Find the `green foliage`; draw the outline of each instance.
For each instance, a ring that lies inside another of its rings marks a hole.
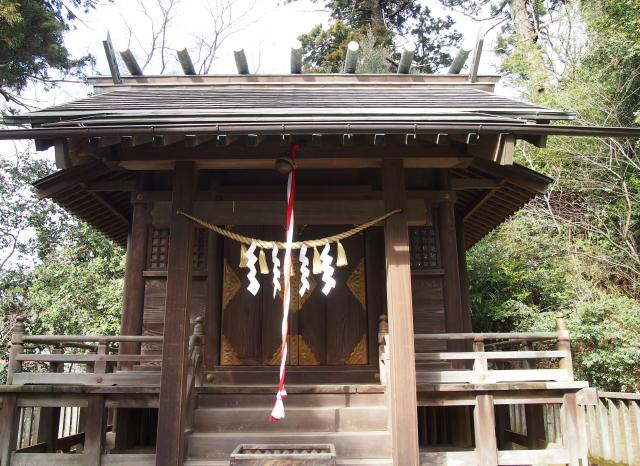
[[[578,303],[571,312],[569,319],[576,372],[578,378],[589,381],[592,385],[611,391],[640,392],[640,303],[628,297],[604,294],[591,301]]]
[[[122,284],[124,265],[124,251],[87,225],[76,220],[49,201],[38,201],[30,186],[31,182],[51,172],[51,166],[30,154],[18,153],[14,160],[0,158],[0,205],[3,221],[0,238],[3,256],[0,269],[0,361],[6,360],[11,329],[18,314],[28,318],[30,332],[42,334],[113,334],[118,332],[121,312]],[[3,379],[6,368],[0,367],[0,384]]]
[[[87,56],[76,59],[71,58],[63,40],[63,34],[70,26],[75,18],[74,9],[89,9],[94,7],[94,0],[70,0],[66,3],[59,0],[38,1],[34,0],[0,0],[0,73],[0,92],[6,100],[17,101],[12,93],[18,93],[23,90],[29,81],[36,80],[48,83],[50,68],[66,74],[80,74],[82,69],[91,59]]]
[[[317,3],[322,3],[330,11],[332,23],[325,29],[322,25],[315,26],[310,32],[299,37],[303,47],[303,56],[306,70],[318,72],[340,72],[349,40],[365,41],[370,33],[375,39],[375,47],[391,50],[388,57],[398,61],[400,54],[393,51],[398,39],[415,42],[416,50],[414,61],[415,66],[424,72],[432,72],[450,64],[452,59],[446,49],[459,43],[461,36],[458,32],[452,30],[454,23],[451,17],[435,18],[428,7],[422,5],[416,0],[407,1],[399,0],[312,0]],[[389,72],[392,68],[388,63],[383,71]],[[290,0],[286,3],[291,3],[298,0]]]
[[[576,377],[604,390],[615,391],[640,391],[640,303],[620,293],[615,287],[605,288],[601,269],[584,255],[585,250],[594,247],[590,242],[567,237],[566,232],[557,232],[548,215],[531,205],[519,213],[510,221],[472,248],[467,255],[468,261],[474,331],[549,331],[554,329],[556,312],[561,311],[567,316],[571,338]]]

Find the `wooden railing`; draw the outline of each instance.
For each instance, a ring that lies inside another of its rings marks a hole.
[[[460,333],[416,334],[415,339],[417,348],[423,342],[457,343],[461,348],[472,343],[472,351],[458,351],[432,352],[416,349],[415,361],[418,366],[422,363],[440,363],[441,367],[436,370],[417,370],[417,384],[482,384],[520,382],[566,382],[573,381],[573,376],[569,336],[564,318],[560,312],[557,316],[557,327],[555,332],[505,333]],[[533,346],[543,346],[536,350]]]
[[[7,384],[68,384],[91,385],[159,385],[159,374],[130,371],[117,371],[117,365],[123,363],[135,364],[150,363],[162,363],[162,354],[117,354],[119,344],[123,342],[150,343],[162,343],[162,336],[76,336],[54,335],[26,335],[25,330],[24,319],[19,317],[13,329],[7,379]],[[48,371],[38,371],[39,366],[44,366]],[[67,349],[72,349],[74,353],[66,353]],[[27,368],[36,370],[25,370]]]

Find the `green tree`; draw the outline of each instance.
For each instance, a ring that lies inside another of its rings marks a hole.
[[[583,139],[551,137],[545,150],[520,143],[515,160],[554,177],[548,192],[474,247],[469,253],[473,321],[483,330],[500,329],[551,328],[553,312],[564,311],[568,318],[572,337],[576,374],[600,389],[632,391],[640,389],[640,343],[637,330],[640,319],[640,166],[638,160],[639,141],[616,138]],[[514,49],[502,62],[525,98],[546,106],[575,111],[580,125],[633,126],[640,103],[640,71],[638,26],[640,1],[601,0],[597,2],[570,2],[556,7],[553,24],[544,25],[535,45],[545,58],[545,79],[540,81],[533,61]],[[546,92],[538,92],[541,83]]]
[[[412,41],[416,46],[414,66],[424,72],[433,72],[451,63],[452,58],[446,50],[450,47],[457,45],[461,39],[461,35],[453,29],[454,22],[451,17],[440,18],[434,17],[430,9],[415,0],[312,0],[317,3],[322,3],[330,13],[331,22],[326,29],[323,25],[317,25],[309,32],[299,37],[303,47],[304,62],[307,70],[319,72],[341,72],[348,42],[353,40],[360,41],[366,39],[368,33],[373,35],[377,47],[391,49],[389,58],[392,62],[399,59],[399,53],[394,51],[396,46]],[[393,66],[390,62],[386,71],[390,71]],[[298,0],[287,0],[291,3]]]
[[[66,2],[59,0],[0,0],[0,93],[7,101],[22,104],[17,95],[31,81],[37,81],[52,85],[50,70],[56,70],[64,75],[71,74],[78,75],[82,73],[82,69],[92,58],[88,56],[75,59],[71,57],[63,41],[63,35],[72,25],[78,10],[88,10],[94,7],[96,0],[70,0]]]

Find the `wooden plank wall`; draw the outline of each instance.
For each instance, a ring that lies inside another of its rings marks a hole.
[[[166,273],[167,268],[166,254],[168,247],[169,232],[167,228],[149,227],[149,245],[147,249],[147,261],[144,274],[144,297],[143,334],[152,336],[163,335],[164,327],[166,291],[167,278]],[[199,229],[196,233],[196,239],[193,259],[194,269],[192,282],[190,303],[191,313],[190,319],[193,326],[196,317],[205,316],[207,305],[207,235],[205,230]],[[162,354],[162,343],[145,343],[142,348],[142,354]]]

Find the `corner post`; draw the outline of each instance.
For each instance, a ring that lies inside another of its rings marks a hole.
[[[391,416],[393,464],[407,466],[418,466],[419,460],[415,358],[411,283],[407,216],[404,211],[387,219],[384,226],[385,244],[387,304],[389,326],[390,360]],[[384,202],[386,210],[405,209],[405,182],[403,161],[399,159],[388,159],[383,161],[381,173]]]
[[[22,372],[22,366],[21,362],[16,360],[17,356],[23,353],[23,338],[25,334],[25,318],[22,316],[17,316],[16,321],[13,328],[13,332],[11,338],[11,344],[9,356],[9,360],[7,378],[7,384],[12,384],[14,374]]]
[[[127,243],[125,276],[124,281],[124,307],[121,328],[121,335],[142,335],[144,300],[144,274],[147,252],[147,227],[145,219],[146,205],[143,194],[139,192],[132,195],[133,212],[130,230]],[[119,354],[137,354],[140,350],[139,344],[134,342],[121,342],[119,350]],[[121,364],[121,370],[132,370],[132,363]]]
[[[192,261],[194,237],[192,223],[186,218],[176,213],[180,210],[190,211],[193,204],[196,181],[196,168],[194,162],[176,162],[173,178],[172,211],[171,215],[166,294],[166,306],[163,344],[158,428],[157,433],[156,466],[179,466],[183,464],[185,418],[187,410],[185,397],[186,391],[188,363],[188,344],[190,328],[190,302],[192,275]]]
[[[445,328],[447,332],[457,333],[466,331],[462,309],[460,275],[459,270],[459,256],[455,214],[454,208],[455,202],[455,193],[451,193],[438,206],[438,224],[442,266],[444,271]],[[438,188],[442,190],[451,191],[451,184],[448,171],[443,169],[437,171]],[[448,342],[448,351],[463,351],[468,350],[463,342]]]

